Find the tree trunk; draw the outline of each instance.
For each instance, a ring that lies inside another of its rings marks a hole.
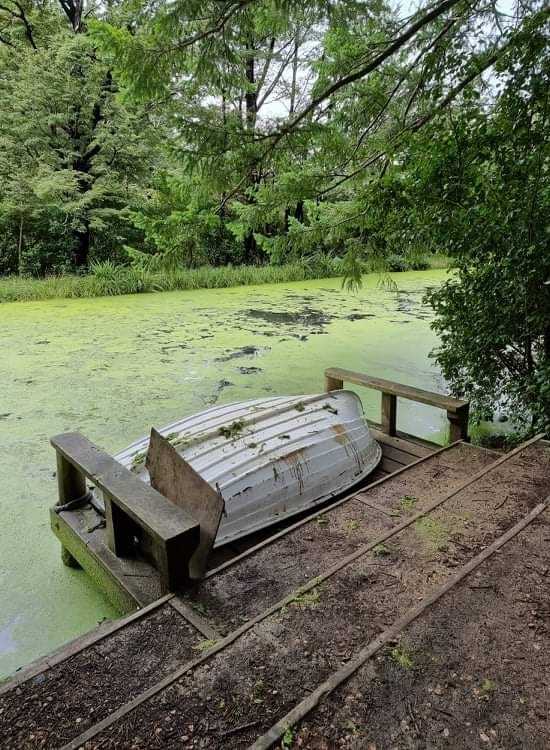
[[[21,213],[20,220],[19,229],[18,252],[18,275],[21,276],[22,274],[22,258],[23,236],[23,216]]]
[[[256,122],[257,110],[257,96],[255,74],[255,63],[253,43],[250,39],[248,46],[246,61],[246,74],[247,88],[245,94],[246,116],[246,125],[248,130],[254,130]]]
[[[73,263],[76,268],[85,268],[88,264],[88,260],[91,242],[90,230],[89,225],[87,220],[84,220],[84,228],[76,231],[75,234],[76,242],[76,246],[73,252]]]

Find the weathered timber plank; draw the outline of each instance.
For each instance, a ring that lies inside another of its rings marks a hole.
[[[325,377],[334,381],[347,382],[368,387],[392,395],[430,405],[453,413],[467,406],[467,402],[448,396],[401,384],[388,380],[341,368],[332,367],[325,370]]]
[[[70,463],[75,466],[84,474],[101,490],[108,494],[126,514],[157,539],[168,540],[188,531],[190,537],[198,536],[198,524],[187,512],[173,504],[106,453],[92,443],[80,433],[65,433],[51,438],[51,444]]]
[[[413,459],[430,455],[441,446],[434,443],[426,444],[408,439],[398,436],[390,436],[382,432],[375,427],[371,427],[371,432],[375,440],[380,444],[384,453],[388,446],[398,450],[404,455],[408,455]]]
[[[146,460],[152,486],[173,503],[187,512],[200,524],[200,541],[189,562],[189,570],[191,578],[198,579],[202,577],[207,568],[208,558],[214,544],[224,508],[224,501],[219,491],[217,492],[205,481],[161,434],[153,428],[151,432],[149,447]]]

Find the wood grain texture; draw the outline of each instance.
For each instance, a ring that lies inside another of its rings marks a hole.
[[[220,493],[212,488],[159,432],[152,427],[146,462],[150,477],[151,485],[175,505],[191,515],[200,525],[200,542],[190,560],[189,566],[191,579],[199,579],[203,577],[207,567],[208,556],[212,550],[224,509],[224,501]]]

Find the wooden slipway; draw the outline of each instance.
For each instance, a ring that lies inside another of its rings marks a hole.
[[[301,738],[300,747],[368,747],[373,732],[378,746],[408,747],[426,729],[433,747],[480,746],[480,733],[492,740],[494,732],[503,732],[502,746],[511,747],[510,732],[521,723],[524,706],[549,707],[519,671],[522,662],[508,662],[511,680],[523,680],[517,701],[507,702],[507,691],[491,687],[491,668],[484,663],[470,687],[473,704],[465,721],[456,702],[450,711],[458,720],[445,719],[452,739],[446,745],[442,727],[434,723],[434,706],[446,710],[438,696],[448,683],[424,683],[423,671],[398,665],[407,656],[407,637],[418,647],[409,656],[426,670],[441,670],[450,658],[456,671],[475,643],[443,636],[457,622],[470,634],[477,633],[494,660],[500,634],[491,626],[494,644],[485,643],[485,624],[490,610],[506,622],[509,607],[534,592],[497,594],[517,578],[518,582],[544,574],[550,555],[542,540],[550,535],[545,500],[550,488],[550,455],[537,439],[502,457],[459,442],[435,453],[300,522],[211,571],[205,581],[184,598],[169,595],[144,610],[76,642],[3,687],[0,696],[0,745],[7,748],[186,748],[269,747],[283,736]],[[543,727],[533,719],[522,723],[520,747],[548,746]],[[440,642],[429,645],[439,656],[436,664],[422,642],[436,624]],[[530,635],[543,654],[550,640],[540,626]],[[418,703],[401,700],[400,685],[404,680]],[[393,705],[389,686],[400,695],[400,703]],[[534,663],[528,656],[525,667],[532,672]],[[506,702],[506,720],[499,717]]]
[[[371,483],[433,453],[439,447],[397,431],[397,397],[430,404],[447,412],[451,440],[466,437],[468,404],[459,400],[341,369],[326,370],[326,393],[311,396],[277,397],[218,407],[165,427],[162,433],[189,467],[190,481],[202,477],[204,486],[195,499],[198,508],[215,489],[223,499],[226,507],[214,544],[219,549],[208,559],[211,567],[232,558],[297,518],[367,478]],[[58,455],[59,505],[51,510],[52,529],[63,545],[65,563],[83,567],[121,611],[129,612],[187,584],[202,568],[193,552],[199,542],[203,548],[205,529],[185,506],[177,507],[149,485],[149,476],[144,464],[149,438],[144,438],[113,458],[75,432],[51,438]],[[381,424],[367,421],[356,393],[343,390],[345,380],[381,391]],[[95,487],[95,499],[87,493],[86,479]],[[96,510],[104,499],[105,519]]]
[[[383,448],[383,460],[370,484],[278,529],[215,551],[210,571],[195,583],[170,581],[174,591],[162,595],[159,587],[128,583],[170,564],[170,539],[199,540],[196,521],[82,437],[78,446],[84,472],[96,471],[99,486],[114,488],[119,495],[107,512],[122,514],[113,548],[123,551],[137,506],[155,565],[131,562],[105,546],[89,549],[98,529],[81,531],[90,570],[121,573],[119,588],[133,603],[148,589],[152,602],[122,619],[102,626],[25,669],[0,688],[0,747],[5,748],[133,748],[266,748],[279,745],[322,748],[514,747],[550,747],[549,702],[541,656],[550,650],[548,612],[550,451],[539,435],[503,456],[459,440],[442,449],[397,433],[395,416],[399,386],[333,368],[326,386],[341,388],[340,376],[382,390],[382,421],[374,433]],[[85,489],[81,475],[65,465],[64,453],[78,438],[58,439],[61,498],[80,497]],[[63,544],[85,559],[72,526],[76,510],[52,514],[60,525]],[[464,404],[433,394],[456,430],[464,416]],[[412,398],[414,389],[405,388],[403,398]],[[422,390],[418,397],[425,402],[431,396]]]

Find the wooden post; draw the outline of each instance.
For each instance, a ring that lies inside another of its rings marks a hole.
[[[458,440],[468,441],[469,404],[466,404],[458,408],[453,412],[447,410],[447,418],[449,422],[449,436],[450,442],[454,442]]]
[[[63,505],[82,496],[86,493],[86,479],[84,475],[69,462],[65,458],[61,453],[56,452],[58,491],[58,505]],[[61,558],[64,565],[73,568],[80,568],[80,564],[62,544],[61,549]]]
[[[397,398],[397,397],[393,394],[382,392],[381,411],[381,427],[383,432],[391,436],[396,436]]]
[[[325,375],[325,391],[330,392],[335,390],[339,390],[343,389],[343,380],[337,379],[332,377],[328,375]]]
[[[82,496],[86,493],[86,477],[64,457],[60,452],[56,452],[57,466],[58,498],[58,505],[63,505]]]
[[[106,533],[107,547],[118,557],[132,557],[135,553],[135,539],[139,534],[139,528],[131,518],[120,509],[105,490],[103,494],[105,505]]]

